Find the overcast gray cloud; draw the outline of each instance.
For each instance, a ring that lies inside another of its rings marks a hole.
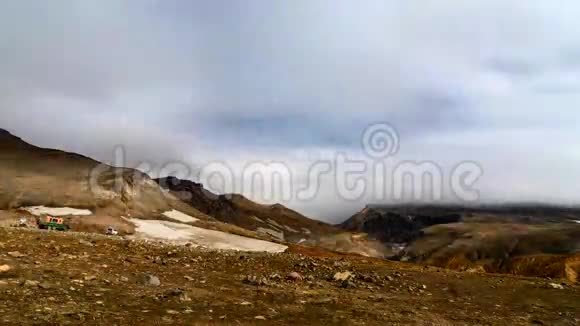
[[[578,197],[580,169],[577,165],[580,113],[575,106],[580,100],[580,45],[578,41],[580,6],[576,1],[392,1],[160,1],[3,1],[0,8],[0,125],[36,144],[79,152],[107,161],[117,143],[126,147],[129,166],[144,161],[159,165],[177,159],[197,167],[213,160],[223,160],[238,168],[256,160],[280,160],[291,166],[299,183],[304,180],[309,163],[322,153],[347,152],[353,157],[361,157],[360,136],[366,125],[387,120],[399,130],[402,142],[398,160],[433,160],[447,169],[464,160],[477,161],[486,171],[478,184],[484,201],[540,200],[571,203]],[[292,200],[289,205],[314,216],[332,221],[347,216],[373,198],[347,202],[334,195],[332,180],[326,180],[316,201],[303,202]]]

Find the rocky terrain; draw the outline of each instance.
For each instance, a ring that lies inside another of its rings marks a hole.
[[[400,251],[392,253],[391,259],[403,260],[466,271],[478,270],[493,273],[510,273],[519,275],[566,278],[577,283],[580,270],[580,226],[577,222],[580,217],[580,210],[573,208],[527,204],[523,205],[470,207],[450,206],[372,206],[366,208],[341,225],[348,230],[365,232],[389,246],[399,246]]]
[[[36,147],[1,129],[0,134],[0,225],[8,226],[13,225],[24,219],[28,227],[38,228],[46,217],[59,217],[70,230],[104,234],[110,225],[122,235],[147,239],[164,240],[176,243],[191,242],[200,247],[237,249],[251,251],[278,251],[286,246],[271,241],[281,242],[275,237],[221,222],[209,215],[204,213],[163,189],[147,175],[137,170],[110,166],[80,155],[57,150]]]
[[[260,325],[318,325],[322,324],[373,325],[572,325],[580,324],[580,287],[557,280],[474,273],[463,273],[419,265],[335,254],[314,248],[291,246],[286,253],[275,254],[210,251],[188,246],[130,240],[114,237],[68,232],[54,232],[0,227],[0,324],[5,325],[38,324],[81,325],[204,325],[209,324]]]
[[[28,143],[4,130],[0,130],[0,211],[30,206],[67,207],[89,209],[96,217],[113,217],[128,216],[142,218],[152,218],[161,216],[165,212],[176,209],[200,219],[212,220],[212,218],[185,204],[169,194],[164,193],[150,177],[138,170],[113,167],[83,156],[58,150],[39,148]]]
[[[580,219],[575,208],[529,206],[507,207],[466,207],[440,206],[368,207],[337,227],[308,218],[282,205],[262,205],[239,195],[214,195],[195,182],[173,178],[155,180],[136,170],[109,166],[77,154],[33,146],[0,129],[0,302],[1,325],[40,324],[299,324],[454,325],[458,324],[513,325],[575,325],[579,323]],[[60,217],[71,231],[61,232],[38,230],[40,221],[48,216]],[[103,236],[108,225],[119,229],[119,236]]]
[[[262,205],[252,201],[239,194],[230,194],[220,195],[214,194],[206,189],[200,184],[187,180],[183,180],[173,177],[169,177],[156,180],[163,189],[167,189],[174,195],[193,207],[225,223],[233,224],[246,229],[269,235],[280,241],[298,242],[304,239],[316,239],[323,235],[335,234],[341,232],[339,229],[325,223],[311,219],[280,204],[272,205]]]
[[[183,180],[173,177],[168,177],[155,180],[161,187],[186,203],[228,225],[237,227],[251,232],[252,236],[285,243],[299,243],[307,245],[320,247],[330,250],[357,254],[372,257],[384,257],[393,253],[379,241],[370,239],[365,235],[352,233],[320,221],[313,220],[280,204],[272,205],[263,205],[252,201],[238,194],[217,195],[204,188],[202,184],[187,180]]]
[[[340,225],[344,229],[354,232],[363,232],[385,243],[408,243],[420,237],[422,229],[433,225],[459,222],[462,218],[462,214],[451,212],[418,212],[384,209],[371,207],[367,207]]]

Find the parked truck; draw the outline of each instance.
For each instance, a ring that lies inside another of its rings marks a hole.
[[[39,223],[38,223],[40,228],[43,229],[54,230],[65,231],[69,229],[69,227],[64,223],[64,219],[63,218],[53,217],[48,216],[43,219],[40,219]]]

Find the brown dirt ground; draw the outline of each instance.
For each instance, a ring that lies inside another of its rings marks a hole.
[[[208,251],[184,246],[178,247],[157,243],[125,240],[121,238],[68,232],[51,232],[12,228],[0,228],[0,266],[7,264],[12,269],[0,273],[0,325],[56,324],[113,325],[203,325],[211,324],[238,325],[319,325],[324,324],[359,325],[578,325],[580,321],[580,287],[566,283],[561,290],[549,285],[560,281],[534,278],[455,272],[437,268],[328,253],[321,250],[294,246],[286,253],[274,255]],[[335,272],[352,271],[357,277],[350,285],[330,280]],[[249,275],[267,278],[267,285],[257,286],[242,282]],[[159,277],[161,285],[157,287],[140,282],[147,273]],[[287,273],[297,271],[305,277],[304,281],[294,282],[285,280]],[[26,280],[41,282],[24,284]]]

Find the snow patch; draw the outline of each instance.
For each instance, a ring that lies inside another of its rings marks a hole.
[[[283,241],[285,240],[283,231],[281,232],[267,228],[259,227],[257,229],[258,234],[259,233],[270,235],[278,239],[279,240]]]
[[[195,245],[213,249],[279,253],[284,251],[288,248],[286,246],[271,242],[239,236],[219,231],[205,229],[184,224],[166,221],[153,220],[127,219],[136,226],[135,234],[133,237],[140,239],[163,240],[184,243],[188,242]]]
[[[252,219],[260,223],[266,224],[264,221],[256,216],[251,216]]]
[[[58,208],[41,206],[34,206],[30,207],[21,208],[24,210],[35,216],[48,215],[57,217],[64,216],[88,216],[94,214],[89,210],[77,209],[66,207],[62,207]]]
[[[308,228],[304,228],[304,226],[302,229],[305,234],[310,235],[311,233],[311,232]]]
[[[580,225],[580,220],[571,220],[572,222],[579,223]]]
[[[299,231],[297,231],[297,230],[290,227],[286,225],[284,225],[284,227],[287,231],[297,233],[299,233]]]
[[[190,223],[195,222],[200,220],[176,210],[166,212],[162,214],[169,218],[185,223]]]
[[[274,220],[270,218],[267,219],[267,220],[270,225],[278,229],[283,229],[285,228]]]

